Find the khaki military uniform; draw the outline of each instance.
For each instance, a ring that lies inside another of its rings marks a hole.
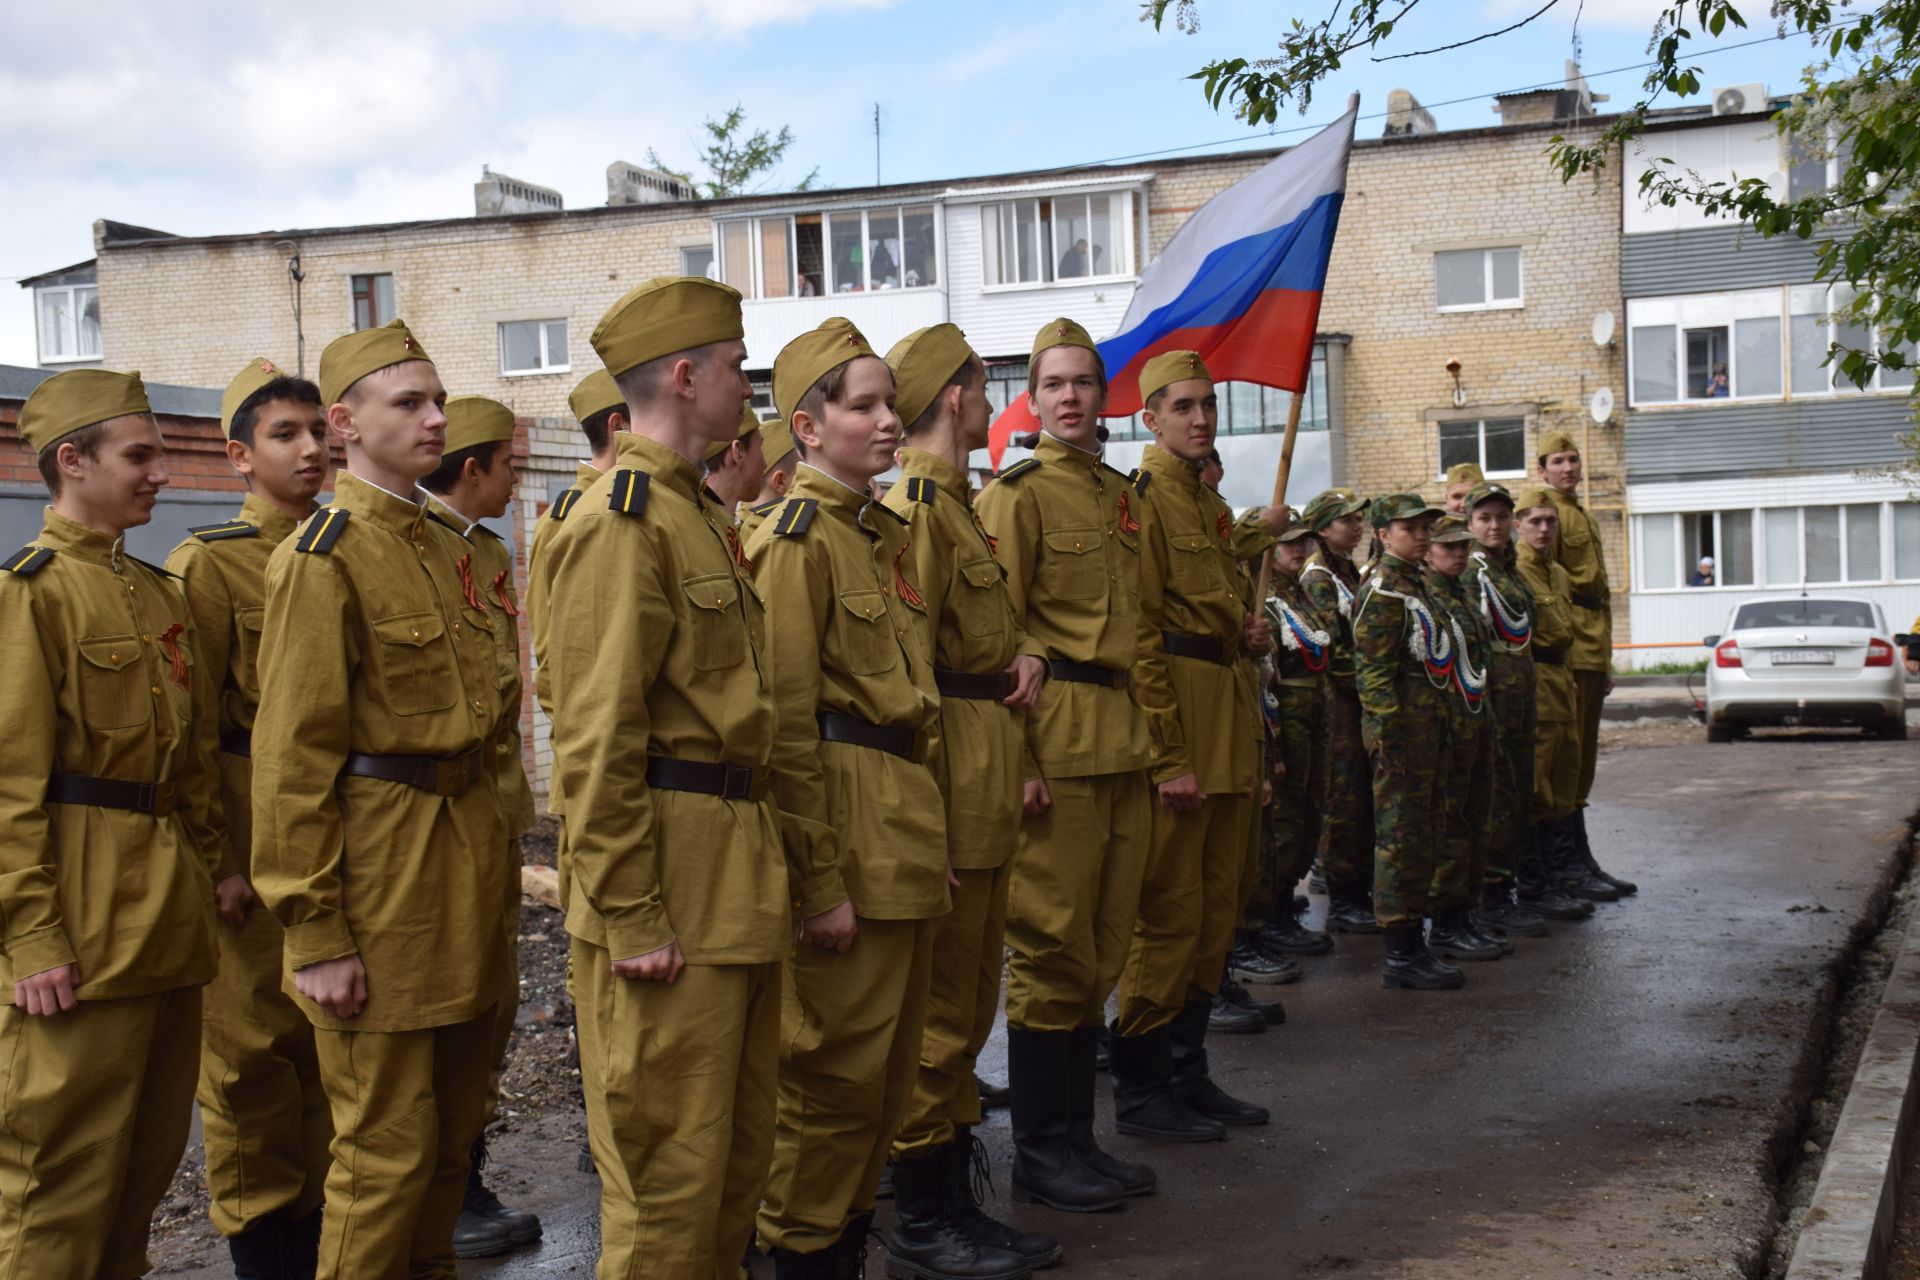
[[[1013,678],[1004,672],[1018,653],[1031,648],[1018,626],[993,546],[975,514],[967,474],[945,459],[911,446],[900,451],[902,475],[885,502],[907,520],[909,549],[902,568],[920,596],[934,632],[932,658],[941,695],[938,741],[931,764],[945,801],[948,858],[959,885],[951,888],[952,910],[935,923],[933,974],[914,1096],[893,1146],[898,1159],[925,1154],[952,1141],[955,1126],[975,1126],[983,1119],[973,1071],[998,1007],[1004,958],[1006,903],[1022,810],[1024,725],[1000,700],[1012,693]]]
[[[1451,682],[1452,697],[1447,699],[1449,751],[1440,771],[1442,796],[1440,842],[1430,901],[1434,911],[1460,910],[1476,905],[1485,875],[1493,776],[1489,677],[1492,643],[1485,621],[1467,595],[1462,581],[1428,569],[1422,574],[1428,600],[1451,629],[1456,653]]]
[[[1015,614],[1030,641],[1044,650],[1052,675],[1027,719],[1025,777],[1045,780],[1052,807],[1021,825],[1009,896],[1007,1021],[1012,1028],[1045,1032],[1097,1027],[1125,960],[1137,912],[1152,820],[1146,773],[1152,755],[1145,717],[1127,688],[1138,647],[1141,491],[1135,482],[1085,451],[1043,433],[1030,460],[1012,467],[982,492],[977,508],[1003,565]]]
[[[1611,596],[1598,523],[1577,499],[1549,486],[1546,490],[1560,519],[1555,559],[1568,573],[1569,587],[1564,597],[1571,608],[1572,635],[1565,663],[1576,689],[1579,765],[1573,807],[1585,807],[1593,785],[1597,763],[1599,730],[1611,671],[1612,631]]]
[[[1157,785],[1192,773],[1206,798],[1195,812],[1177,812],[1157,805],[1152,809],[1151,842],[1133,936],[1121,980],[1117,1033],[1135,1037],[1167,1026],[1187,1004],[1210,999],[1219,987],[1238,914],[1248,858],[1261,764],[1254,692],[1242,669],[1244,620],[1250,605],[1242,590],[1243,575],[1232,545],[1232,512],[1185,461],[1150,443],[1142,461],[1140,609],[1132,690],[1146,717],[1152,745],[1151,780]]]
[[[6,905],[0,943],[0,1187],[0,1275],[131,1277],[145,1273],[148,1225],[186,1146],[199,1050],[201,988],[214,974],[211,872],[222,851],[207,803],[215,786],[194,727],[195,632],[176,582],[126,555],[122,543],[49,510],[36,542],[0,562],[0,644],[11,658],[0,681],[9,722],[0,751],[0,898]],[[75,1009],[53,1016],[28,1016],[15,1003],[14,982],[71,963],[77,966]]]
[[[303,1219],[319,1207],[330,1159],[331,1119],[320,1079],[311,1022],[283,989],[283,929],[268,909],[255,905],[239,927],[216,928],[220,969],[205,993],[198,1097],[203,1123],[211,1219],[223,1235],[235,1235],[272,1212]],[[168,568],[180,578],[195,625],[199,678],[194,688],[204,750],[216,762],[225,839],[215,880],[250,872],[252,836],[251,734],[259,703],[258,664],[264,627],[267,565],[273,550],[292,534],[297,522],[264,498],[249,493],[234,520],[197,529],[169,557]]]
[[[1556,821],[1569,815],[1576,808],[1581,765],[1579,717],[1582,707],[1573,672],[1568,669],[1569,654],[1578,634],[1574,608],[1569,601],[1571,586],[1566,570],[1550,558],[1522,544],[1518,549],[1518,566],[1533,596],[1535,612],[1531,651],[1535,665],[1537,718],[1531,815],[1532,822]]]
[[[769,502],[745,507],[738,515],[737,528],[743,551],[751,543],[764,521],[783,505],[784,499],[776,499]],[[752,565],[750,555],[747,566],[751,571]]]
[[[455,564],[470,549],[411,500],[344,473],[336,481],[335,504],[311,517],[270,559],[260,669],[261,706],[253,738],[256,888],[285,928],[286,988],[316,1027],[316,1046],[336,1132],[326,1190],[320,1277],[454,1276],[451,1236],[466,1182],[469,1149],[484,1124],[489,1056],[506,960],[500,917],[507,890],[496,747],[504,718],[491,620],[467,607]],[[293,970],[354,954],[365,964],[368,996],[359,1016],[343,1021],[294,992]],[[419,786],[370,773],[411,774]]]
[[[734,1276],[747,1241],[771,1152],[778,1027],[778,964],[791,950],[792,923],[777,813],[766,788],[774,727],[760,601],[729,555],[722,516],[704,497],[693,465],[650,437],[621,434],[614,468],[595,482],[541,552],[547,589],[556,786],[569,796],[568,916],[591,1147],[601,1176],[601,1275]],[[677,942],[688,966],[672,984],[617,976],[610,966]]]
[[[1360,588],[1359,572],[1349,557],[1315,550],[1301,574],[1301,590],[1331,626],[1332,645],[1326,679],[1328,768],[1318,859],[1330,887],[1364,899],[1373,878],[1374,824],[1369,756],[1362,732],[1362,713],[1354,682],[1353,608]]]
[[[945,805],[926,762],[939,708],[924,601],[907,568],[908,530],[900,516],[811,466],[802,465],[789,498],[746,548],[769,613],[767,660],[776,708],[775,787],[798,915],[809,919],[851,900],[859,931],[844,954],[800,943],[784,974],[776,1141],[758,1228],[763,1244],[806,1255],[833,1246],[853,1219],[870,1211],[891,1142],[915,1086],[930,975],[934,919],[947,912]]]
[[[1470,604],[1476,602],[1489,630],[1492,654],[1488,671],[1488,706],[1493,772],[1488,825],[1487,883],[1509,887],[1515,880],[1519,856],[1530,828],[1537,718],[1534,659],[1530,648],[1535,612],[1532,595],[1518,569],[1512,545],[1499,551],[1477,546],[1463,576]]]

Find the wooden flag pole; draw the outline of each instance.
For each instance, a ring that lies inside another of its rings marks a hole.
[[[1305,390],[1292,393],[1273,489],[1273,506],[1284,502],[1295,446]],[[1270,586],[1274,552],[1269,548],[1262,556],[1260,569],[1257,579],[1254,606],[1256,617],[1264,609]]]

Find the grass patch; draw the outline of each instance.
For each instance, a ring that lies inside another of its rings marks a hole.
[[[1692,662],[1666,662],[1637,667],[1622,668],[1616,665],[1613,673],[1617,676],[1650,675],[1680,675],[1702,673],[1707,669],[1707,659],[1703,658]]]

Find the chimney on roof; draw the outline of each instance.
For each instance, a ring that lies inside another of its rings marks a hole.
[[[608,206],[623,206],[682,202],[697,199],[697,193],[689,183],[671,174],[622,161],[615,161],[606,168]]]
[[[481,217],[502,215],[560,211],[564,207],[563,198],[558,191],[492,171],[489,165],[483,165],[483,178],[474,184],[475,215]]]
[[[1433,116],[1406,89],[1394,89],[1389,93],[1387,121],[1382,135],[1386,137],[1431,135],[1438,130]]]
[[[1573,122],[1594,116],[1594,104],[1608,101],[1608,95],[1594,93],[1586,81],[1577,60],[1568,59],[1565,63],[1564,84],[1557,88],[1543,88],[1496,96],[1493,110],[1500,115],[1502,126]]]

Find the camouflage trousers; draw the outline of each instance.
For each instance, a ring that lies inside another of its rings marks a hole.
[[[1442,822],[1440,848],[1430,891],[1430,904],[1433,910],[1455,910],[1475,905],[1486,868],[1488,821],[1492,789],[1492,757],[1489,712],[1485,698],[1478,713],[1469,710],[1456,690],[1448,699],[1448,747],[1440,772]]]
[[[1329,682],[1326,703],[1326,785],[1322,792],[1322,821],[1317,857],[1331,889],[1362,893],[1372,877],[1375,840],[1375,820],[1368,747],[1362,732],[1362,713],[1356,692]]]
[[[1418,927],[1431,909],[1431,889],[1442,848],[1445,817],[1443,763],[1450,743],[1447,711],[1437,691],[1414,689],[1412,679],[1403,682],[1398,705],[1388,716],[1368,717],[1364,727],[1372,764],[1372,799],[1374,831],[1373,884],[1375,919],[1384,928]]]
[[[1325,798],[1328,782],[1327,697],[1318,683],[1279,686],[1280,721],[1273,745],[1273,759],[1284,766],[1283,776],[1274,780],[1273,800],[1262,813],[1254,881],[1243,912],[1243,923],[1251,927],[1268,918],[1282,915],[1299,881],[1308,873],[1321,842]]]
[[[1492,790],[1487,842],[1486,882],[1498,886],[1514,881],[1517,860],[1531,822],[1537,706],[1535,699],[1535,673],[1530,657],[1496,653],[1491,663],[1487,709],[1483,712],[1491,732]]]

